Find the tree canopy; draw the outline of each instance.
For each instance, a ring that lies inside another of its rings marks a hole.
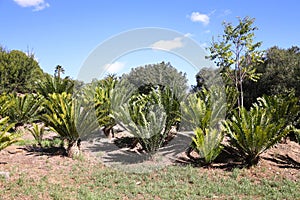
[[[291,48],[285,49],[275,46],[268,49],[264,57],[264,63],[255,66],[257,72],[262,74],[259,80],[255,83],[251,82],[245,82],[245,98],[248,105],[255,101],[257,97],[260,97],[264,95],[270,95],[287,94],[291,92],[295,92],[295,95],[299,97],[300,95],[300,48],[296,46],[292,46]]]
[[[174,68],[170,63],[160,62],[162,63],[155,64],[151,64],[134,68],[132,68],[131,72],[128,74],[124,74],[121,79],[126,79],[132,84],[144,92],[149,89],[151,90],[151,86],[156,86],[158,85],[163,86],[167,86],[174,90],[175,87],[181,92],[179,93],[186,92],[188,88],[186,74],[181,72],[178,72],[176,68]]]
[[[8,51],[1,47],[0,50],[0,93],[7,92],[14,92],[25,93],[33,90],[36,82],[38,80],[43,76],[43,72],[38,63],[35,59],[33,54],[27,54],[23,52],[18,50],[14,50]]]

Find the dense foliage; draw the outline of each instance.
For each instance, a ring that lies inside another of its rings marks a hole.
[[[127,80],[137,88],[139,89],[141,93],[146,93],[150,91],[152,86],[157,86],[157,85],[170,87],[174,91],[175,87],[177,95],[185,94],[188,88],[186,74],[176,71],[178,70],[169,63],[162,62],[157,64],[152,64],[139,67],[133,68],[129,74],[124,74],[121,78]]]
[[[71,94],[64,92],[62,94],[54,93],[49,95],[49,98],[45,101],[44,106],[46,113],[41,116],[41,120],[48,126],[49,126],[63,138],[61,139],[66,139],[68,141],[68,145],[67,152],[70,158],[79,154],[81,137],[91,133],[98,128],[98,124],[94,115],[93,114],[93,106],[82,102],[81,98],[74,99]]]
[[[43,72],[40,67],[33,54],[27,54],[21,51],[17,50],[7,51],[0,47],[0,93],[7,92],[16,92],[21,93],[30,92],[35,90],[35,83],[43,77]]]

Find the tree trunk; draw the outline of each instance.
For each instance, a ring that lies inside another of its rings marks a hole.
[[[73,158],[80,155],[80,149],[81,139],[78,139],[74,141],[68,141],[67,156],[71,158]]]

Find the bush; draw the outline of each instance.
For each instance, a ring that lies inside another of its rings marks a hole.
[[[8,132],[14,127],[14,124],[13,123],[9,123],[9,118],[7,117],[0,119],[0,151],[8,146],[9,146],[14,143],[18,141],[19,141],[19,139],[20,135],[16,133],[12,133]]]
[[[10,121],[14,123],[15,123],[16,128],[23,125],[24,124],[32,122],[38,119],[38,117],[41,113],[42,107],[42,103],[43,99],[39,95],[29,94],[20,95],[13,93],[15,94],[9,94],[7,97],[7,102],[5,105],[5,110],[4,114],[5,116],[9,116]]]
[[[74,85],[74,81],[72,80],[68,77],[63,78],[50,76],[51,75],[46,75],[44,79],[37,83],[37,92],[43,96],[43,97],[48,98],[50,93],[51,94],[56,93],[60,94],[64,92],[71,94],[73,93]]]
[[[32,129],[28,129],[30,133],[31,133],[38,144],[40,146],[42,146],[42,142],[45,129],[45,126],[40,126],[37,124],[33,123],[32,125]]]
[[[199,154],[200,158],[203,158],[203,163],[205,164],[209,164],[216,159],[216,158],[220,153],[223,148],[221,145],[221,143],[223,139],[223,134],[220,130],[214,129],[207,129],[207,128],[203,130],[200,128],[196,128],[195,132],[195,136],[193,138],[192,137],[194,146],[193,149],[195,149],[198,154]]]
[[[62,137],[62,139],[66,139],[68,141],[68,145],[67,152],[69,157],[73,157],[74,155],[79,154],[81,137],[89,134],[98,128],[98,124],[96,118],[93,114],[93,105],[88,105],[79,98],[73,99],[71,95],[64,92],[61,94],[49,94],[49,99],[46,100],[44,106],[45,110],[45,114],[41,116],[41,120],[45,123],[45,125],[50,127]]]
[[[132,85],[126,81],[122,81],[119,86],[115,88],[112,94],[112,106],[113,108],[112,115],[116,120],[120,124],[136,137],[146,152],[153,153],[155,152],[167,142],[166,139],[170,130],[172,125],[174,125],[176,121],[180,120],[180,111],[179,113],[180,104],[171,89],[167,87],[157,86],[151,88],[151,91],[145,94],[133,89]]]
[[[279,141],[290,132],[294,129],[291,125],[288,125],[285,118],[283,118],[284,115],[279,116],[271,112],[270,107],[261,107],[256,104],[251,107],[250,111],[248,111],[244,108],[240,108],[239,113],[238,111],[234,111],[232,118],[225,121],[224,124],[226,131],[230,137],[230,144],[237,148],[241,156],[248,165],[253,165],[258,163],[259,159],[259,155],[271,147]],[[279,120],[275,123],[274,123],[275,118]]]
[[[210,90],[204,89],[197,93],[191,94],[187,99],[182,105],[183,118],[185,126],[188,127],[194,131],[195,135],[192,139],[193,141],[190,145],[186,152],[188,157],[193,158],[190,154],[194,150],[198,153],[204,164],[210,164],[220,153],[222,148],[221,144],[223,137],[221,122],[225,119],[225,113],[227,106],[225,103],[225,95],[220,87],[212,86]]]
[[[141,94],[133,95],[129,102],[124,103],[118,110],[113,112],[113,116],[131,133],[137,138],[139,142],[142,146],[145,151],[149,153],[154,153],[162,146],[164,141],[167,115],[162,104],[161,99],[162,94],[161,94],[160,90],[154,90],[147,95]]]

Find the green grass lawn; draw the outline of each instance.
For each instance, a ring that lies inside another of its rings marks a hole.
[[[128,173],[124,171],[120,171],[100,165],[94,165],[87,167],[84,160],[78,160],[70,167],[71,171],[56,170],[56,173],[48,174],[37,179],[31,178],[24,173],[20,173],[17,179],[11,180],[0,179],[0,199],[81,199],[85,200],[92,199],[291,199],[295,200],[300,198],[300,182],[287,180],[283,178],[278,177],[271,179],[262,179],[247,176],[247,169],[235,169],[230,172],[220,170],[196,168],[189,166],[172,166],[148,173]]]

